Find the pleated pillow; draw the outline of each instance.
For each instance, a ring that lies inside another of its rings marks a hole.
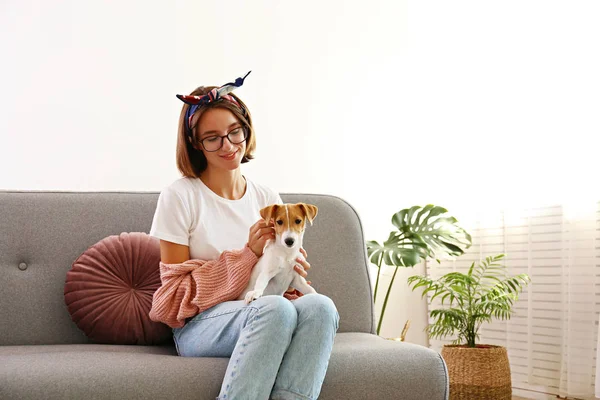
[[[169,326],[150,320],[148,314],[151,308],[153,294],[161,285],[159,270],[160,254],[160,241],[142,232],[123,233],[107,237],[90,247],[76,259],[67,275],[64,290],[64,299],[73,322],[95,343],[112,344],[151,345],[164,343],[168,340],[172,340],[172,331]]]

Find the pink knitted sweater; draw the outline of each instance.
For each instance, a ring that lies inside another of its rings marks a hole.
[[[184,327],[186,318],[192,317],[220,303],[237,299],[248,284],[252,269],[256,265],[258,258],[247,244],[243,249],[223,252],[217,260],[206,260],[191,259],[179,264],[169,264],[159,263],[161,284],[158,290],[153,295],[152,305],[149,316],[152,321],[165,323],[173,328]],[[303,295],[299,291],[290,292],[283,295],[291,301]]]

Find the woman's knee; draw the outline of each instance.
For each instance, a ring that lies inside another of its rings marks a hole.
[[[320,317],[327,320],[334,320],[337,327],[339,323],[339,315],[336,307],[332,299],[322,294],[315,293],[302,296],[301,307],[298,307],[298,311],[301,316],[304,312],[308,314],[313,318],[316,317]]]
[[[289,326],[293,329],[296,327],[297,323],[298,312],[292,303],[288,300],[281,296],[273,295],[267,295],[269,296],[264,296],[254,301],[251,305],[258,308],[263,316],[271,321],[281,327],[285,327]]]

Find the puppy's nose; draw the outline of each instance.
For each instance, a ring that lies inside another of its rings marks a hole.
[[[285,244],[289,247],[292,247],[294,243],[294,239],[292,238],[287,238],[284,240]]]

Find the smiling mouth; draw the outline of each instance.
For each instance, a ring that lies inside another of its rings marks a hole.
[[[230,153],[226,155],[220,156],[223,158],[227,160],[231,160],[234,159],[237,153],[237,151]]]

